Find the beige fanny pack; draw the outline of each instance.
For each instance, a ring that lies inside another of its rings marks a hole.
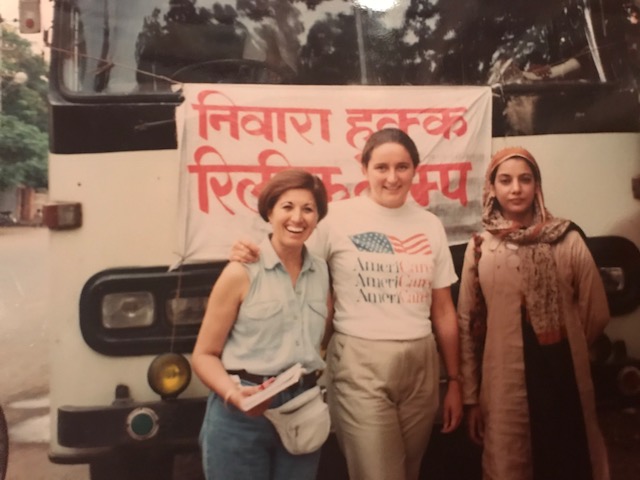
[[[264,412],[265,417],[271,421],[278,433],[284,446],[291,454],[298,455],[314,452],[324,444],[330,432],[330,418],[327,404],[323,401],[323,396],[319,386],[315,386],[299,395],[277,408],[269,409]]]

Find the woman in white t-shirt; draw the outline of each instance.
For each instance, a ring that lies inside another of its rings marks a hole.
[[[423,455],[427,447],[439,403],[439,347],[449,380],[443,406],[443,432],[451,432],[460,424],[462,408],[459,368],[459,341],[456,313],[449,288],[457,279],[442,223],[435,215],[407,200],[419,161],[417,148],[409,136],[399,129],[387,128],[372,134],[364,146],[361,158],[363,172],[370,186],[366,195],[330,204],[328,215],[308,242],[310,250],[328,261],[335,298],[334,332],[328,347],[326,372],[329,404],[338,441],[346,458],[350,480],[412,480],[418,478]],[[244,261],[253,261],[258,255],[257,246],[246,242],[237,242],[231,258]]]

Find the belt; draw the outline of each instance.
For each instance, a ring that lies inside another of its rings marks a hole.
[[[261,375],[253,374],[244,370],[230,370],[226,372],[231,375],[236,375],[242,379],[258,385],[275,376],[276,375]],[[289,387],[284,391],[292,390],[301,387],[305,389],[311,388],[315,386],[318,378],[318,372],[314,371],[300,377],[299,381]]]

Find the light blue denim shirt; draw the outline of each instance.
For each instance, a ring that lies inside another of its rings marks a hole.
[[[329,284],[328,268],[325,261],[311,254],[304,247],[302,268],[294,289],[291,280],[268,238],[260,244],[260,257],[257,262],[245,265],[249,273],[251,284],[222,352],[222,363],[227,370],[245,370],[251,373],[268,376],[278,374],[297,362],[310,371],[323,369],[325,364],[319,353],[321,340],[324,334]]]

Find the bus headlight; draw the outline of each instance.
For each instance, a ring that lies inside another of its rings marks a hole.
[[[145,327],[153,324],[154,314],[154,302],[153,295],[149,292],[127,292],[106,294],[103,298],[102,303],[102,322],[104,327],[110,329],[115,329]]]
[[[150,365],[148,371],[148,382],[152,390],[158,394],[163,398],[175,398],[186,389],[190,382],[191,378],[191,370],[189,362],[184,356],[174,353],[166,353],[155,358]]]
[[[167,320],[173,325],[197,325],[201,323],[205,312],[208,299],[207,297],[185,297],[183,298],[174,298],[166,301],[166,306]]]

